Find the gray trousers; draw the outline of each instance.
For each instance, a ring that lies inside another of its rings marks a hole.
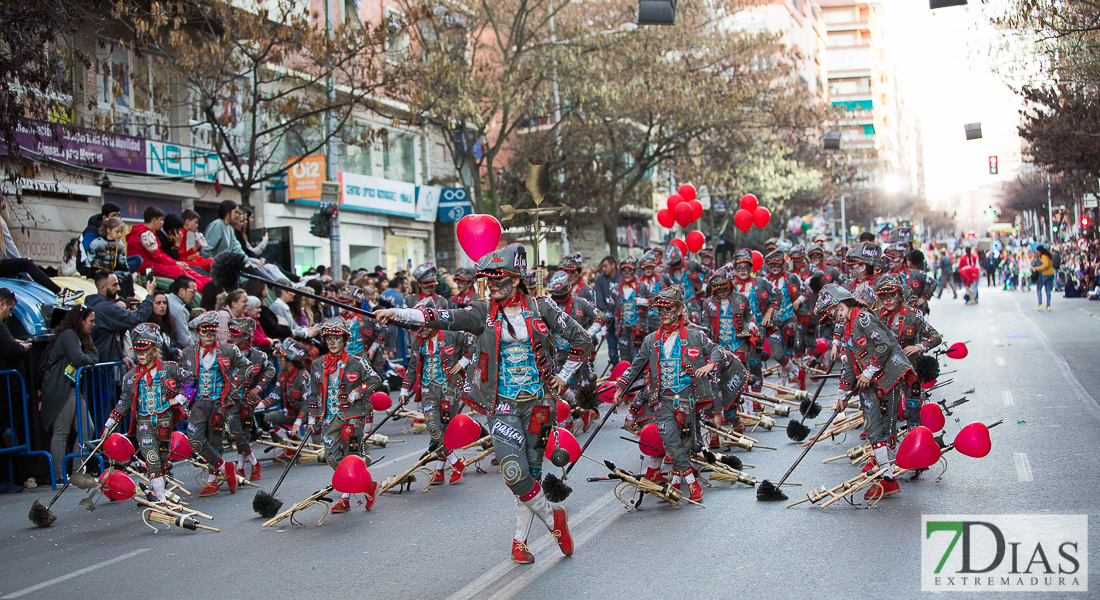
[[[69,439],[70,430],[77,428],[75,386],[52,423],[53,430],[50,449],[53,462],[54,475],[56,480],[60,481],[64,473],[64,456],[71,450],[76,453],[77,441],[74,436],[71,445]],[[84,422],[83,427],[88,437],[93,437],[97,434],[85,407],[81,407],[81,417]]]
[[[665,452],[670,458],[675,469],[682,472],[691,468],[690,457],[690,450],[695,438],[695,414],[694,403],[690,397],[690,387],[680,395],[678,402],[674,394],[663,392],[660,398],[654,407],[654,422],[656,423],[664,445]]]
[[[866,441],[873,445],[879,442],[892,442],[897,431],[898,410],[903,394],[903,383],[898,383],[880,399],[872,386],[865,390],[860,396],[860,406],[865,419],[864,427],[866,434]]]
[[[424,414],[427,430],[434,445],[442,455],[444,451],[442,444],[445,431],[448,423],[457,413],[459,408],[456,396],[450,391],[449,386],[443,387],[432,385],[426,385],[421,387],[420,393],[422,410]],[[446,409],[442,408],[446,404]]]
[[[539,412],[545,410],[548,417],[548,423],[553,427],[556,423],[556,409],[551,405],[546,396],[537,397],[524,401],[519,401],[498,396],[494,412],[490,422],[490,428],[495,454],[498,460],[502,476],[512,493],[518,497],[523,497],[532,491],[541,479],[541,469],[544,457],[544,447],[540,447],[539,433],[529,431],[532,417],[536,407],[540,407]]]
[[[170,410],[157,415],[157,424],[154,426],[150,417],[137,418],[135,429],[139,446],[137,450],[148,465],[151,479],[164,474],[168,467],[170,456],[170,444],[172,428],[172,418]]]
[[[263,413],[262,417],[264,422],[272,426],[277,426],[287,428],[293,427],[297,417],[291,417],[280,411],[270,411],[272,412]]]
[[[222,444],[223,430],[227,417],[222,411],[220,405],[210,398],[202,398],[194,401],[188,418],[187,435],[192,449],[201,455],[209,464],[212,469],[221,462],[222,458],[219,450]]]
[[[356,454],[363,457],[369,457],[369,445],[364,438],[365,428],[365,419],[361,417],[347,420],[353,429],[348,439],[344,439],[343,430],[345,422],[341,417],[337,416],[326,423],[322,423],[322,444],[324,448],[326,461],[335,471],[341,460],[352,453],[351,445],[352,441],[351,437],[356,437],[358,441],[358,450]]]

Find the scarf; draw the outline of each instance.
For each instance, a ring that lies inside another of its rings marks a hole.
[[[346,363],[349,355],[346,349],[338,355],[330,353],[325,355],[323,361],[323,373],[326,377],[327,382],[327,376],[336,371],[339,367],[339,363]]]
[[[660,341],[662,346],[668,339],[671,335],[681,330],[684,326],[684,318],[682,314],[679,320],[670,325],[666,325],[662,324],[660,331],[661,331]]]
[[[200,356],[205,356],[210,353],[216,351],[220,350],[220,342],[216,341],[210,346],[200,345],[202,351]]]
[[[497,319],[498,314],[504,310],[504,308],[512,306],[519,306],[523,308],[528,307],[524,301],[524,297],[518,290],[509,298],[502,301],[497,301],[493,300],[490,315],[490,319],[497,324],[497,339],[500,340],[500,323]],[[503,320],[510,334],[513,338],[517,337],[514,328],[511,323],[506,314],[502,320]],[[528,323],[528,332],[530,340],[530,327]]]
[[[139,364],[137,374],[136,372],[135,380],[144,380],[147,385],[152,383],[152,372],[160,370],[162,367],[160,358],[154,363],[151,367],[147,368]]]

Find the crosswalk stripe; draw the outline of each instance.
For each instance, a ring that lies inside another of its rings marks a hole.
[[[1026,453],[1014,453],[1014,460],[1018,476],[1019,482],[1027,482],[1034,481],[1032,470]]]

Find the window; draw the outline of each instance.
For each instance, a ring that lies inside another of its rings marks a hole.
[[[854,33],[845,33],[841,34],[828,34],[828,43],[829,47],[848,46],[856,45],[856,37]]]
[[[346,25],[357,28],[361,23],[359,16],[359,4],[358,0],[344,0],[344,21]]]
[[[853,21],[853,12],[850,10],[826,10],[824,14],[824,21],[829,24],[846,23]]]
[[[150,53],[137,54],[124,44],[116,41],[101,41],[97,49],[95,71],[97,88],[96,93],[103,119],[108,129],[116,133],[163,141],[169,141],[169,86],[167,69],[160,62],[160,57]]]
[[[352,143],[340,142],[337,147],[339,171],[369,175],[371,174],[371,155],[369,147],[365,147]]]
[[[383,147],[384,178],[394,180],[415,183],[414,138],[407,136],[390,136]]]
[[[409,45],[408,22],[403,12],[387,7],[386,12],[387,45],[386,49],[387,60],[392,63],[397,63],[402,61],[406,58]]]

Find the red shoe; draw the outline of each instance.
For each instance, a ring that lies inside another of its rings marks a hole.
[[[556,539],[559,547],[565,556],[571,556],[574,550],[573,541],[568,525],[568,515],[565,507],[559,506],[553,509],[554,523],[551,533]]]
[[[231,463],[225,463],[224,470],[229,490],[231,494],[235,493],[238,485],[236,469],[235,465]]]
[[[740,435],[744,435],[745,426],[743,422],[738,420],[737,424],[732,429],[732,431]]]
[[[499,466],[499,459],[495,456],[491,459],[490,464],[492,466]]]
[[[702,500],[703,492],[701,485],[697,479],[689,484],[690,500],[698,502]]]
[[[599,417],[598,411],[594,410],[584,410],[581,415],[582,427],[582,433],[588,430],[593,420]]]
[[[261,466],[258,461],[251,465],[251,472],[249,480],[253,481],[257,481],[261,479]]]
[[[886,480],[880,479],[865,493],[864,500],[872,500],[881,499],[882,497],[894,495],[900,493],[900,487],[896,480]]]
[[[445,474],[443,469],[436,469],[433,477],[430,482],[430,485],[443,485],[446,481]]]
[[[859,439],[864,440],[866,439],[866,433],[865,431],[860,433]]]
[[[512,557],[515,562],[521,564],[531,564],[534,562],[534,558],[527,546],[526,543],[517,540],[513,540],[512,549]]]
[[[719,449],[719,440],[717,434],[711,434],[708,445],[710,449]]]
[[[365,495],[365,510],[370,511],[375,504],[378,495],[377,493],[379,485],[377,481],[372,481]]]
[[[454,485],[459,483],[462,481],[464,472],[466,468],[464,461],[460,459],[452,466],[452,473],[449,482],[450,485]]]
[[[331,513],[342,513],[349,512],[351,508],[349,498],[340,498],[335,502],[333,506],[330,510]]]
[[[220,490],[219,486],[216,480],[214,481],[208,481],[205,486],[200,492],[200,497],[206,497],[213,496],[218,494]]]
[[[288,461],[294,458],[294,452],[286,449],[283,449],[281,453],[274,457],[277,460],[283,460]]]
[[[872,456],[862,468],[861,471],[863,473],[867,473],[878,467],[876,459]]]
[[[645,479],[652,481],[656,483],[668,483],[667,479],[658,467],[649,467],[646,472]]]

